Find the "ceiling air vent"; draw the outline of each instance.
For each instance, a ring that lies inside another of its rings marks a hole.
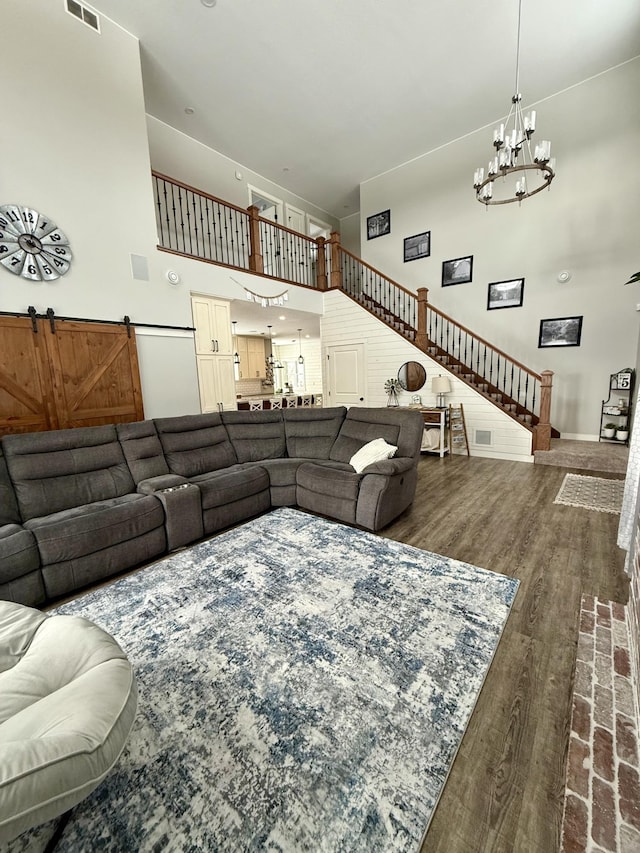
[[[94,11],[78,2],[75,0],[66,0],[66,10],[72,15],[96,31],[96,32],[100,32],[100,25],[98,16]]]

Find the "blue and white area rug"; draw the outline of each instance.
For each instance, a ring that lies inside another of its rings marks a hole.
[[[58,851],[90,851],[414,851],[419,848],[490,664],[519,584],[516,580],[290,509],[279,509],[59,608],[59,612],[81,614],[115,635],[135,667],[139,691],[139,713],[119,764],[97,791],[75,809]],[[31,850],[42,830],[25,834],[13,849]]]

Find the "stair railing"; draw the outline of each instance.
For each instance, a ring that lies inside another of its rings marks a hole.
[[[548,371],[538,374],[429,303],[427,288],[419,288],[416,295],[340,246],[337,235],[332,234],[330,286],[339,288],[448,369],[491,400],[515,419],[531,429],[534,436],[533,449],[549,449],[551,433],[550,416],[552,372]]]
[[[428,303],[428,290],[422,287],[415,293],[394,281],[341,246],[338,233],[332,233],[329,240],[312,238],[260,217],[258,207],[244,209],[154,171],[152,175],[159,243],[162,250],[279,279],[283,281],[320,290],[339,288],[400,334],[532,430],[534,435],[534,449],[550,449],[550,416],[552,372],[536,373]]]

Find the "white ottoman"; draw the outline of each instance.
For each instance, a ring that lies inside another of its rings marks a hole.
[[[68,811],[94,790],[117,762],[133,723],[137,705],[137,693],[132,667],[116,641],[102,629],[82,617],[46,614],[22,605],[0,601],[0,843],[7,842],[27,830]]]

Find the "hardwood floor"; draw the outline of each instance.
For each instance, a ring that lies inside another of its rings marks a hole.
[[[521,584],[493,662],[422,847],[422,853],[553,853],[559,849],[573,677],[582,592],[626,604],[628,584],[623,570],[624,554],[616,545],[619,515],[552,504],[566,473],[574,469],[456,456],[449,458],[424,457],[420,463],[418,489],[412,508],[383,532],[384,536],[518,578]],[[621,475],[595,474],[620,480]]]

